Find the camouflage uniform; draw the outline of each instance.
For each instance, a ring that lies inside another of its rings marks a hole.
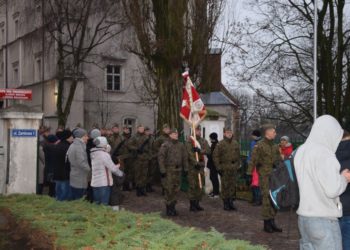
[[[146,184],[146,191],[148,192],[152,192],[154,191],[152,187],[152,185],[154,181],[155,175],[157,168],[157,154],[154,150],[154,143],[155,141],[153,136],[151,134],[149,137],[150,155],[148,163],[148,172]]]
[[[128,141],[127,147],[136,157],[134,164],[135,176],[135,180],[137,191],[137,196],[145,195],[145,188],[147,183],[148,171],[148,165],[151,155],[151,151],[150,138],[143,133],[138,133],[129,139],[129,143]]]
[[[257,167],[260,177],[260,183],[262,191],[263,200],[262,205],[262,216],[264,220],[269,220],[274,218],[276,214],[276,210],[272,206],[269,194],[269,177],[273,169],[274,164],[281,160],[281,158],[278,146],[272,141],[265,138],[263,140],[257,143],[253,150],[251,160],[248,167],[252,168],[253,166]]]
[[[122,142],[123,138],[121,135],[113,133],[112,135],[107,138],[108,140],[108,142],[111,147],[111,152],[112,154],[121,142]]]
[[[224,138],[224,139],[220,141],[216,147],[213,152],[213,160],[216,167],[218,171],[221,176],[221,193],[220,195],[224,202],[224,210],[235,210],[235,207],[233,205],[233,199],[235,198],[236,190],[236,183],[237,171],[240,166],[240,149],[239,145],[237,141],[233,139]]]
[[[130,183],[134,183],[135,181],[134,160],[134,153],[130,152],[127,146],[130,139],[130,134],[123,134],[122,136],[123,140],[122,143],[123,143],[118,150],[118,152],[114,152],[115,156],[112,157],[112,159],[116,157],[121,165],[121,169],[124,171],[125,177],[123,188],[124,191],[130,190]]]
[[[199,184],[199,180],[198,175],[200,172],[201,176],[202,185],[204,185],[205,178],[204,177],[204,168],[205,164],[204,159],[204,155],[209,154],[210,152],[210,148],[208,142],[204,138],[198,137],[196,138],[199,143],[201,147],[201,151],[202,152],[198,153],[199,159],[198,163],[196,159],[196,154],[193,150],[194,146],[191,140],[186,143],[186,147],[188,154],[188,177],[187,177],[189,185],[188,194],[191,206],[190,209],[192,211],[203,210],[199,205],[199,201],[201,200],[203,193],[203,189],[200,189]],[[196,168],[196,164],[199,168],[200,165],[200,169]]]
[[[167,207],[171,206],[175,207],[176,201],[176,196],[180,189],[182,170],[187,171],[188,167],[186,147],[182,143],[177,140],[173,140],[169,139],[169,140],[162,144],[158,154],[158,160],[160,171],[163,177],[162,182],[165,192],[165,200]]]

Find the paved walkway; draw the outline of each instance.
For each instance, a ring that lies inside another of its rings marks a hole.
[[[177,206],[179,216],[171,219],[180,225],[196,227],[205,230],[210,230],[210,228],[214,228],[225,235],[227,239],[238,239],[250,241],[254,244],[266,245],[268,249],[277,250],[294,250],[298,249],[298,241],[299,235],[297,227],[297,217],[294,212],[282,212],[277,215],[276,223],[284,229],[283,233],[277,233],[269,234],[262,231],[262,222],[260,218],[260,211],[261,207],[254,207],[246,201],[237,201],[238,212],[227,212],[222,209],[222,203],[221,199],[211,199],[206,196],[201,204],[205,210],[201,212],[194,213],[188,211],[189,205],[185,193],[181,193]],[[136,197],[134,192],[122,192],[126,195],[123,205],[127,210],[146,213],[151,212],[161,212],[161,215],[165,217],[164,204],[159,188],[157,191],[148,195],[148,197]],[[290,230],[288,235],[288,226]]]

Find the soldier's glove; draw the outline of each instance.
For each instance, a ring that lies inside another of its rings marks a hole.
[[[166,173],[162,173],[160,174],[161,178],[165,178],[166,177]]]
[[[223,170],[219,170],[216,172],[218,172],[220,176],[222,176],[224,171]]]
[[[194,164],[196,165],[194,166],[196,170],[200,170],[202,167],[202,166],[200,163],[196,163],[198,164]]]
[[[193,147],[193,152],[201,153],[201,149],[197,147]]]
[[[144,150],[143,152],[143,149],[137,149],[137,153],[139,154],[143,154]]]

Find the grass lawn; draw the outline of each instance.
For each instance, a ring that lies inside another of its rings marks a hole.
[[[11,212],[19,221],[24,220],[30,223],[31,227],[42,231],[55,237],[55,246],[66,249],[159,249],[220,249],[255,250],[266,249],[261,246],[252,246],[249,242],[238,240],[225,240],[224,236],[214,230],[210,232],[204,232],[194,228],[182,227],[169,220],[161,218],[159,214],[137,214],[126,211],[114,212],[109,207],[99,206],[82,201],[62,202],[58,202],[53,199],[46,196],[28,195],[13,195],[9,196],[0,196],[0,208],[8,208]]]

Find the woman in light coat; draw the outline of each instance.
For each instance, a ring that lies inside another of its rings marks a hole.
[[[112,173],[118,176],[123,176],[124,173],[119,169],[120,165],[115,165],[113,162],[109,153],[110,147],[105,137],[98,137],[93,141],[96,147],[90,150],[91,154],[92,176],[91,185],[93,189],[93,199],[95,203],[101,204],[108,205],[110,197],[111,188],[113,183]]]

